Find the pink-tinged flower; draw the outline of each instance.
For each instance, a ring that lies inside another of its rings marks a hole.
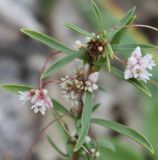
[[[45,115],[46,108],[45,103],[43,100],[39,100],[33,105],[32,105],[31,109],[34,109],[34,113],[42,112],[40,113],[44,115]]]
[[[144,69],[144,68],[139,65],[135,65],[132,70],[133,72],[133,77],[144,81],[144,82],[148,82],[146,81],[150,80],[150,76],[151,76],[153,75],[149,73],[145,70]]]
[[[33,104],[31,108],[34,109],[35,114],[36,113],[40,111],[44,116],[46,109],[46,108],[50,108],[53,107],[52,101],[51,100],[49,96],[47,95],[48,91],[45,89],[43,90],[37,90],[35,91],[35,95],[32,97],[31,102]]]
[[[132,52],[131,57],[128,58],[127,65],[124,73],[124,77],[126,80],[132,78],[136,78],[145,82],[146,82],[151,79],[149,78],[153,75],[148,72],[148,69],[152,70],[155,65],[156,65],[153,59],[152,55],[148,54],[147,54],[144,56],[143,57],[141,51],[140,47],[138,47]]]
[[[86,90],[92,93],[93,91],[98,89],[98,85],[96,84],[99,78],[99,72],[95,72],[91,74],[90,74],[87,81],[85,83],[86,87],[85,85],[85,90]]]
[[[24,102],[23,103],[23,104],[31,100],[31,99],[34,95],[35,94],[35,90],[31,89],[33,90],[22,92],[20,90],[19,95],[19,100]]]
[[[153,56],[151,54],[147,54],[141,59],[144,61],[145,67],[151,70],[152,70],[155,65],[156,67],[156,65],[153,59],[152,60]]]
[[[42,112],[40,113],[44,115],[46,110],[46,108],[50,108],[53,107],[52,101],[51,100],[49,96],[47,95],[48,91],[46,89],[42,90],[37,89],[35,90],[36,89],[24,92],[19,92],[20,96],[19,94],[19,99],[22,101],[24,101],[24,103],[29,101],[33,104],[32,105],[31,109],[34,109],[35,114],[36,113],[40,112]]]

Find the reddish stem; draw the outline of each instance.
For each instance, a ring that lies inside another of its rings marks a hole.
[[[60,53],[63,53],[59,51],[55,52],[54,52],[47,57],[45,62],[44,63],[44,64],[41,70],[40,81],[40,87],[42,90],[42,79],[43,81],[42,76],[43,72],[44,72],[49,61],[51,59],[55,56]]]
[[[42,88],[45,88],[48,84],[55,83],[61,83],[63,81],[54,80],[50,80],[46,82],[45,81],[42,85]]]

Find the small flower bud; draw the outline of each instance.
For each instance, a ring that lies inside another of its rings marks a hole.
[[[91,138],[88,136],[86,136],[84,142],[85,140],[85,143],[89,144],[91,142]]]
[[[99,52],[102,52],[103,51],[103,47],[102,46],[98,46],[97,48]]]

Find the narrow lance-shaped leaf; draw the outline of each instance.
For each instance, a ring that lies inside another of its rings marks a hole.
[[[67,64],[71,62],[73,60],[80,57],[81,56],[78,52],[76,53],[71,54],[59,59],[52,64],[46,69],[42,75],[42,78],[45,78],[53,74],[57,71],[63,67]]]
[[[137,16],[133,16],[126,25],[126,27],[124,27],[117,33],[116,34],[113,38],[111,42],[111,44],[118,44],[125,33],[127,32],[128,28],[127,26],[133,23],[136,17]]]
[[[92,110],[93,105],[92,102],[92,93],[88,92],[86,92],[84,98],[84,105],[82,114],[81,123],[81,130],[80,130],[78,139],[74,149],[74,151],[78,151],[81,147],[84,142],[84,140],[86,136],[88,133],[90,123]]]
[[[145,137],[135,130],[131,128],[129,128],[123,125],[116,122],[108,121],[110,120],[96,119],[91,119],[91,123],[92,123],[103,126],[103,127],[111,129],[121,134],[125,135],[129,137],[140,144],[146,148],[152,153],[154,153],[154,152],[153,148],[151,144]]]
[[[33,89],[31,86],[24,85],[12,84],[3,84],[5,85],[1,85],[0,87],[14,93],[18,93],[20,90],[22,92]]]
[[[52,100],[54,107],[55,110],[64,114],[67,113],[68,115],[69,112],[65,107],[56,100],[54,99],[52,99]]]
[[[90,37],[92,37],[92,34],[84,30],[78,26],[73,24],[67,23],[63,24],[68,28],[76,32],[81,34],[82,35]]]
[[[139,89],[140,90],[144,92],[145,93],[147,94],[145,95],[149,95],[147,96],[152,97],[152,94],[151,93],[147,88],[144,83],[141,82],[134,78],[132,78],[127,81],[129,82]]]
[[[113,50],[110,44],[108,43],[106,47],[107,52],[110,58],[113,58],[114,55]]]
[[[48,137],[47,135],[47,139],[50,144],[61,156],[66,157],[68,156],[60,150],[57,146],[52,140],[49,135]]]
[[[100,149],[100,147],[109,149],[114,152],[116,151],[115,146],[109,141],[105,139],[101,139],[97,140],[97,147],[98,145]]]
[[[98,108],[100,105],[100,103],[98,103],[94,105],[92,109],[92,112],[95,112]]]
[[[130,23],[133,18],[135,10],[135,6],[134,8],[131,8],[125,15],[117,24],[117,25],[113,27],[117,28],[113,31],[109,32],[106,33],[108,34],[107,37],[111,40],[112,40],[111,44],[115,42],[116,42],[116,38],[120,32],[123,32],[121,31],[125,30],[124,26]]]
[[[93,0],[91,0],[92,7],[94,11],[94,13],[95,13],[98,20],[98,24],[100,28],[101,33],[104,33],[104,27],[102,17],[100,12],[97,6]]]
[[[52,99],[54,108],[55,110],[63,114],[65,114],[72,118],[74,118],[74,116],[75,115],[71,114],[71,112],[67,109],[60,103],[56,100],[54,99]]]
[[[36,40],[46,45],[51,48],[56,49],[58,51],[65,52],[63,53],[70,54],[75,52],[77,52],[67,47],[60,42],[51,37],[49,37],[49,36],[39,32],[28,29],[21,29],[21,33],[22,32],[27,35]]]
[[[111,66],[108,54],[106,54],[106,60],[108,72],[111,72]]]
[[[138,89],[144,93],[148,96],[151,97],[152,96],[151,93],[145,85],[144,83],[136,79],[132,78],[128,80],[127,81],[133,85]],[[118,77],[122,79],[124,79],[124,75],[122,71],[117,68],[113,66],[112,67],[112,73]]]
[[[124,51],[129,50],[127,51],[132,51],[137,47],[139,46],[142,50],[153,49],[157,49],[158,47],[158,46],[153,45],[149,44],[113,44],[111,45],[113,49],[115,52],[120,51]]]

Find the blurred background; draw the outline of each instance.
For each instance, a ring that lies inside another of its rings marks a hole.
[[[16,83],[27,84],[38,87],[40,73],[41,67],[45,60],[46,56],[50,54],[52,50],[37,42],[23,35],[19,30],[22,28],[30,28],[35,30],[44,32],[52,36],[61,41],[70,47],[73,47],[74,41],[83,38],[67,29],[62,25],[66,22],[74,23],[89,31],[96,31],[96,21],[88,0],[0,0],[0,83]],[[97,111],[96,115],[104,118],[111,119],[137,129],[148,137],[154,146],[156,154],[152,155],[141,148],[140,146],[126,138],[108,130],[98,128],[96,134],[101,137],[107,137],[111,139],[116,146],[116,154],[109,151],[105,151],[105,160],[153,160],[158,160],[158,114],[157,97],[158,93],[156,88],[150,87],[153,94],[153,98],[148,98],[142,95],[135,88],[129,84],[119,80],[115,77],[107,73],[102,73],[99,81],[103,84],[107,91],[106,93],[97,94],[96,101],[101,102],[101,106]],[[0,90],[0,160],[22,160],[26,154],[30,146],[38,134],[41,128],[52,120],[48,112],[46,116],[37,115],[33,114],[28,105],[22,108],[17,95],[10,94],[4,90]],[[101,10],[106,27],[112,27],[122,17],[124,12],[136,5],[136,14],[137,16],[136,23],[150,25],[158,27],[158,1],[156,0],[107,0],[96,0]],[[29,160],[61,160],[57,153],[53,151],[47,142],[44,134],[30,153]],[[149,42],[158,45],[157,33],[153,31],[145,29],[130,29],[126,34],[125,38],[122,39],[121,43],[140,42],[138,43]],[[61,147],[63,147],[58,136],[55,124],[47,130],[45,134],[49,134]],[[54,86],[50,90],[51,95],[56,97],[60,102],[64,102],[60,97],[60,91],[58,91],[58,87]],[[77,66],[78,61],[69,65],[54,78],[58,78],[68,72],[72,66]],[[119,53],[123,57],[131,53]],[[154,80],[158,78],[155,71]],[[158,61],[156,50],[155,59]]]

